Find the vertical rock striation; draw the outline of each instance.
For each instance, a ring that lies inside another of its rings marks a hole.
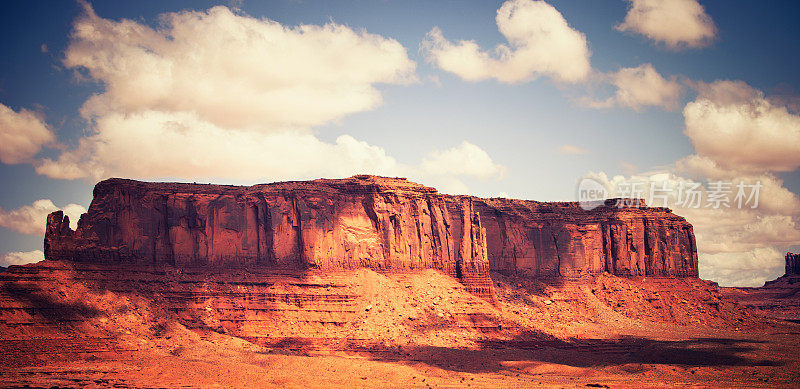
[[[698,277],[696,246],[692,225],[666,208],[646,207],[642,201],[638,207],[617,208],[613,199],[592,210],[584,210],[576,203],[547,203],[531,201],[502,199],[479,199],[474,202],[487,232],[488,256],[492,270],[507,273],[518,273],[539,276],[576,276],[606,272],[623,276],[653,276]]]
[[[365,176],[356,176],[349,179],[275,183],[245,187],[195,184],[151,183],[111,178],[96,185],[89,211],[80,218],[76,232],[69,229],[69,219],[59,211],[49,215],[45,239],[45,255],[46,259],[176,266],[260,267],[327,270],[365,268],[383,271],[422,269],[438,269],[461,280],[471,292],[490,299],[492,294],[484,231],[471,197],[441,195],[434,189],[400,179]]]
[[[796,275],[800,275],[800,253],[795,253],[787,252],[785,259],[785,275],[787,276]]]
[[[80,218],[77,230],[70,230],[68,218],[61,211],[49,214],[44,243],[46,259],[115,264],[164,265],[179,267],[252,267],[300,270],[307,269],[327,270],[368,268],[380,271],[404,271],[418,269],[437,269],[460,280],[471,292],[491,300],[493,295],[489,269],[509,274],[571,277],[605,272],[625,276],[698,277],[696,248],[691,224],[665,208],[601,206],[588,212],[575,203],[546,203],[531,201],[440,195],[435,189],[397,178],[355,176],[347,179],[286,182],[243,187],[237,186],[143,182],[113,178],[97,183],[89,211]]]

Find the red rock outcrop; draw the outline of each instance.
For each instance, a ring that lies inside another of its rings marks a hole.
[[[795,253],[787,252],[785,259],[785,275],[789,276],[790,275],[800,275],[800,253]]]
[[[457,278],[473,293],[491,299],[492,295],[484,232],[470,196],[443,196],[434,189],[405,180],[368,176],[356,176],[348,179],[274,183],[247,187],[169,183],[151,183],[120,179],[111,179],[97,183],[88,213],[82,215],[76,231],[70,230],[68,217],[57,211],[49,215],[44,243],[46,259],[100,263],[104,262],[183,267],[257,267],[328,270],[366,268],[382,271],[424,269],[436,269]]]
[[[68,217],[57,211],[48,216],[44,245],[46,259],[98,263],[165,265],[181,268],[200,267],[253,267],[299,270],[308,269],[329,270],[367,268],[380,271],[402,271],[418,269],[437,269],[458,279],[472,292],[492,300],[490,269],[509,274],[541,276],[577,276],[607,272],[616,275],[686,277],[697,277],[697,257],[692,225],[666,208],[600,206],[586,211],[576,203],[546,203],[531,201],[441,195],[435,189],[397,178],[355,176],[347,179],[273,183],[248,187],[173,183],[151,183],[112,178],[97,184],[89,211],[81,217],[76,231],[70,230]]]
[[[592,210],[585,210],[576,203],[565,202],[551,203],[493,198],[475,200],[475,209],[479,212],[487,233],[488,256],[491,270],[506,273],[519,273],[540,276],[576,276],[606,272],[623,276],[651,276],[698,277],[698,267],[695,238],[691,224],[666,208],[646,207],[642,200],[634,207],[617,207],[613,199]]]

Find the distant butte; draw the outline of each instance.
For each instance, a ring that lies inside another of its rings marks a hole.
[[[800,276],[800,253],[795,253],[787,252],[785,259],[786,263],[785,264],[785,276]]]
[[[756,308],[766,315],[779,319],[800,323],[800,254],[788,252],[785,257],[785,274],[773,280],[765,282],[764,286],[755,288],[749,287],[738,287],[724,288],[722,292],[737,300],[739,304],[752,308]]]

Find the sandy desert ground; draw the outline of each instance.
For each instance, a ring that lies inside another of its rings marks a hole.
[[[8,270],[1,277],[2,337],[0,385],[118,387],[506,387],[537,386],[572,387],[790,387],[800,381],[800,324],[768,317],[756,309],[745,308],[711,282],[689,279],[626,279],[606,275],[580,279],[521,279],[494,274],[496,302],[492,303],[468,294],[457,280],[432,270],[400,274],[382,274],[367,270],[330,273],[281,274],[233,271],[229,274],[152,269],[138,272],[116,272],[74,264],[46,262]]]

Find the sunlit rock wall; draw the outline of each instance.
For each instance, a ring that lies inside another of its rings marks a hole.
[[[616,275],[698,277],[696,245],[692,227],[685,219],[674,214],[667,208],[646,207],[642,201],[637,207],[617,208],[613,200],[592,210],[584,210],[576,203],[549,203],[520,200],[498,199],[478,199],[475,203],[487,232],[488,257],[491,269],[496,271],[541,276],[576,276],[606,272]]]
[[[309,268],[326,270],[367,268],[384,271],[423,269],[438,269],[459,279],[472,291],[480,295],[491,295],[485,238],[479,215],[474,211],[472,197],[441,195],[434,189],[400,179],[366,176],[356,176],[348,179],[275,183],[248,187],[168,183],[150,183],[119,179],[111,179],[97,183],[89,211],[80,218],[76,232],[69,229],[69,219],[59,211],[49,215],[45,239],[45,255],[46,259],[91,262],[162,264],[180,267],[210,266],[231,267],[251,266],[299,269]]]

